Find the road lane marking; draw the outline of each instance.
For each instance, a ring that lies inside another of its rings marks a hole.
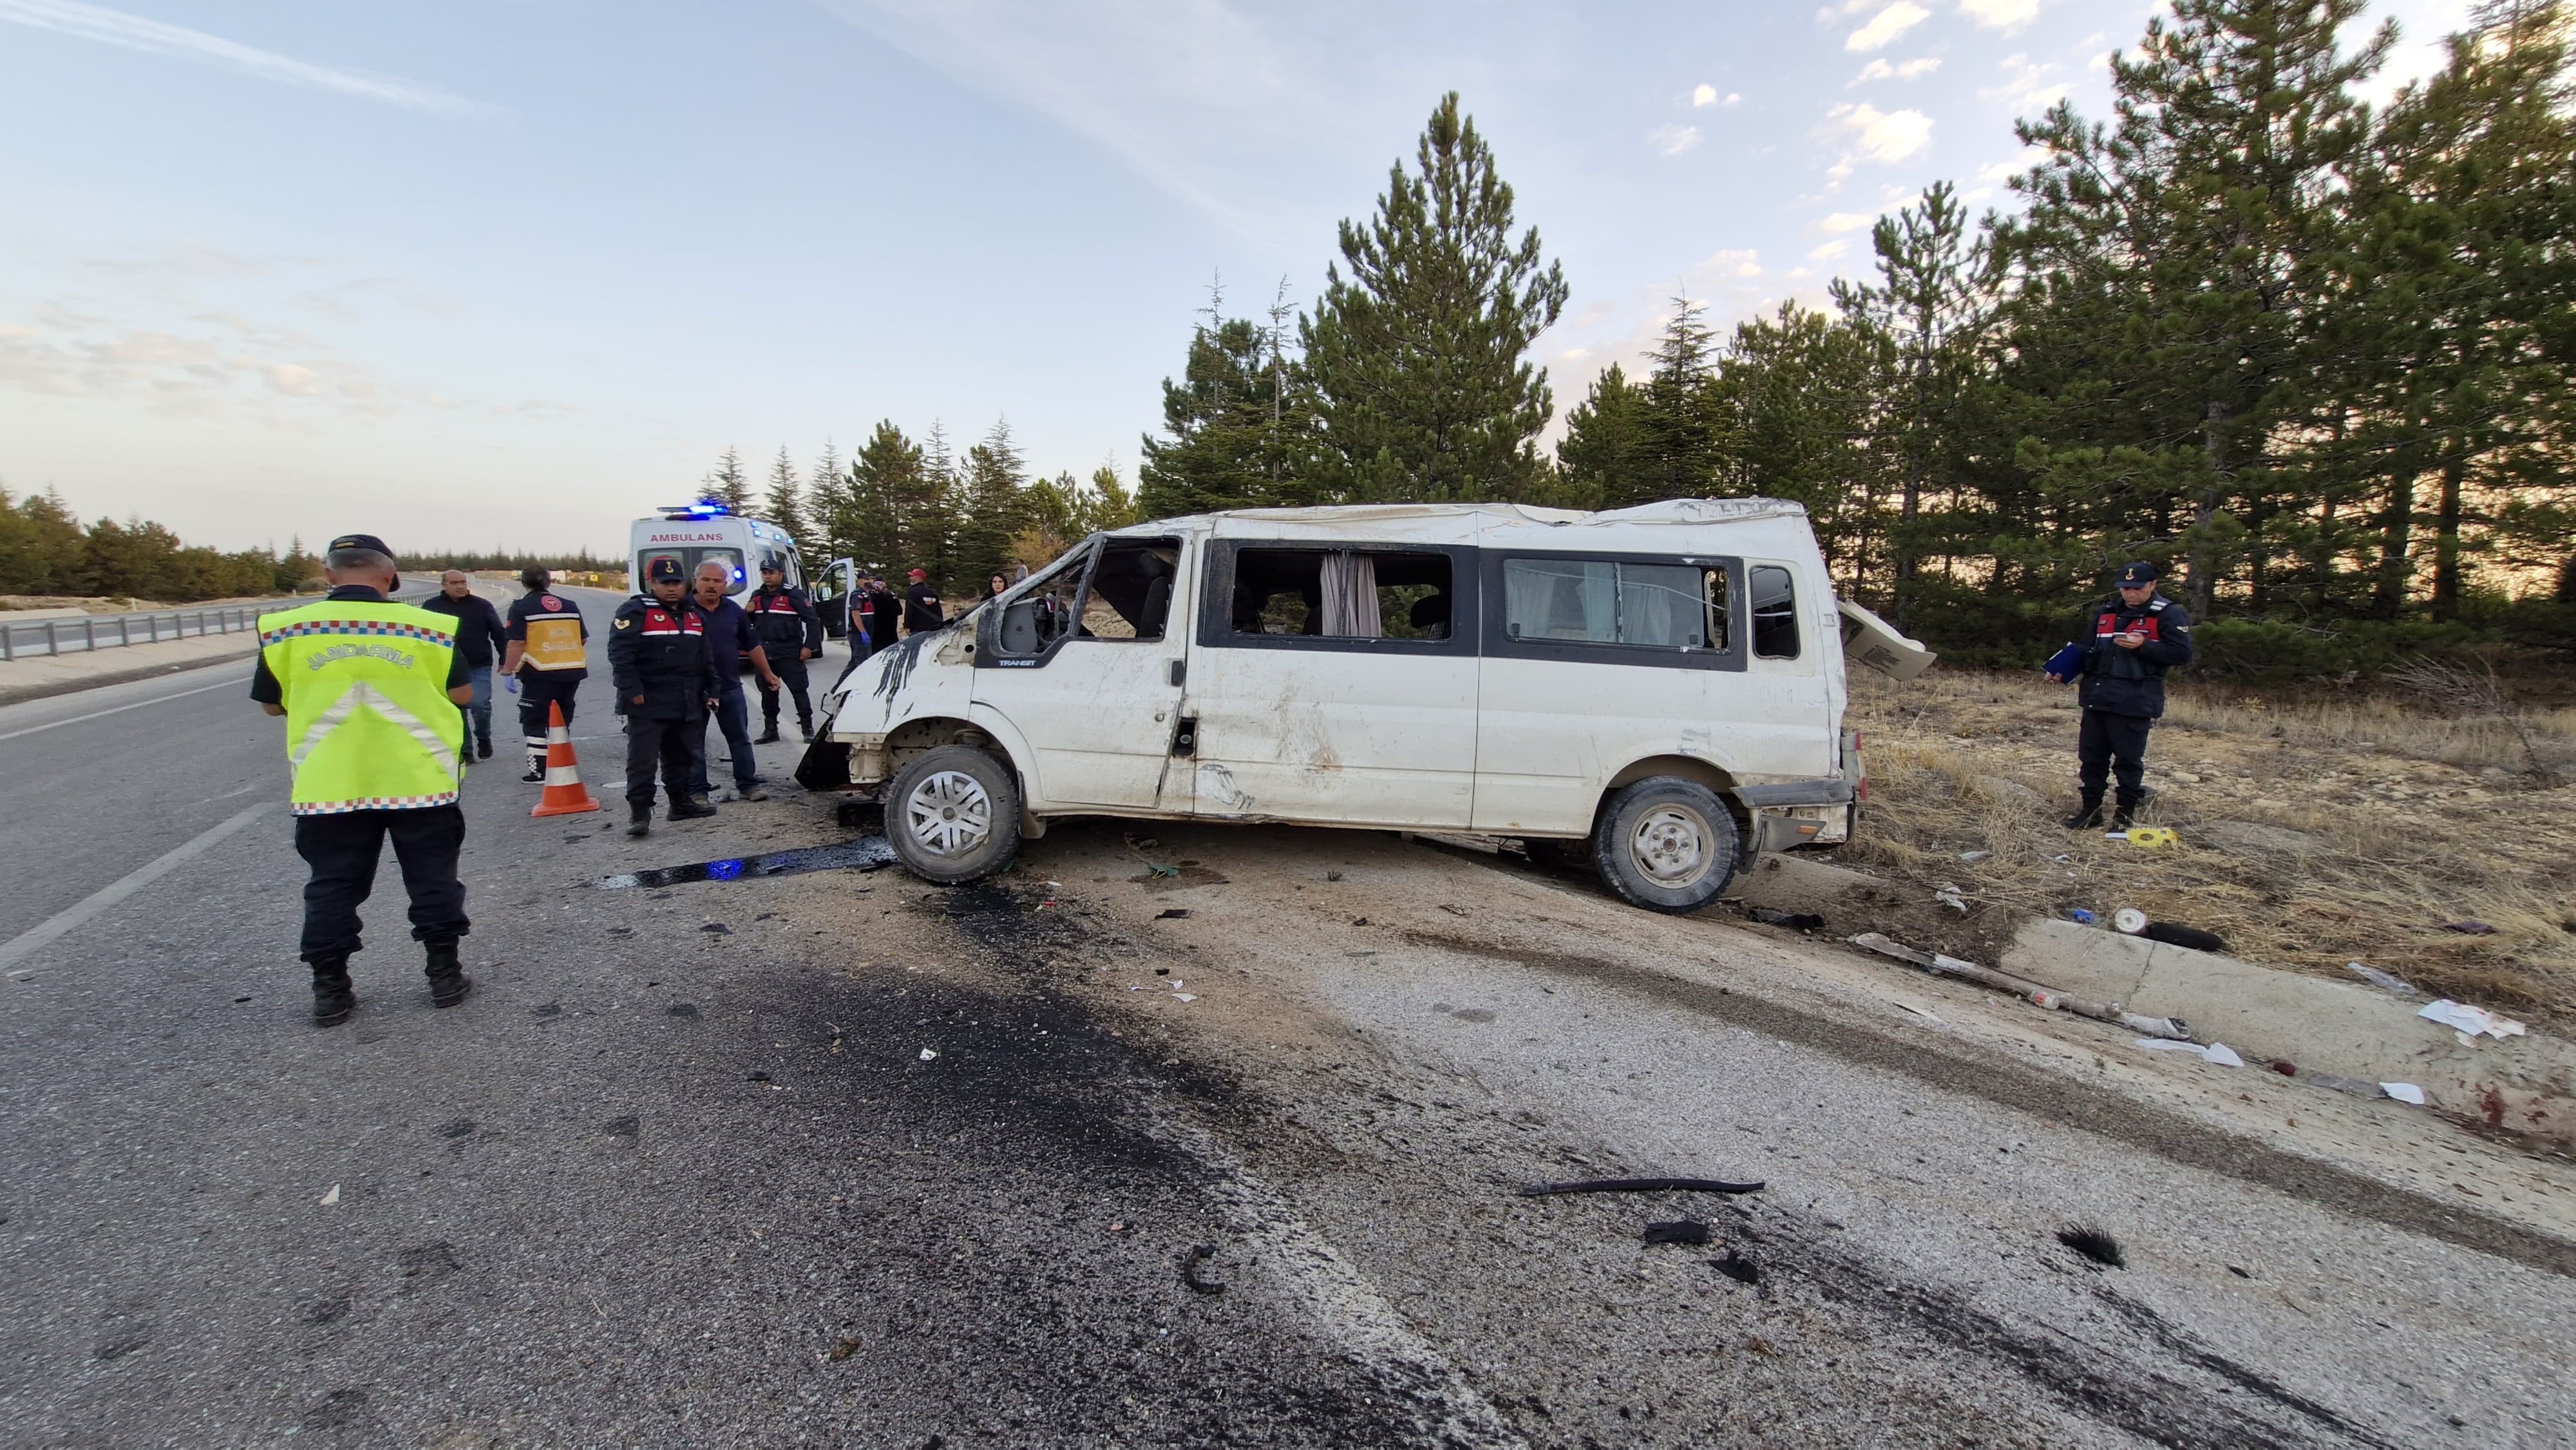
[[[263,815],[276,811],[273,803],[265,802],[247,808],[0,946],[0,972],[14,967],[26,957],[120,903],[144,887]]]
[[[0,741],[64,726],[81,723],[130,710],[215,690],[241,687],[238,682],[229,679],[218,683],[158,696],[148,699],[0,734]]]

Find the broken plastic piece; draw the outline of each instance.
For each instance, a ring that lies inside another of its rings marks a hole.
[[[2346,969],[2369,983],[2393,994],[2408,997],[2417,997],[2423,995],[2421,990],[2401,978],[2358,961],[2349,961]]]
[[[2421,1087],[2410,1083],[2382,1082],[2378,1087],[2389,1098],[2419,1106],[2426,1106],[2426,1095]]]
[[[2500,1039],[2525,1033],[2525,1024],[2474,1006],[2457,1003],[2446,998],[2435,1001],[2420,1009],[2416,1015],[2451,1027],[2470,1038],[2483,1034]]]
[[[1741,1194],[1761,1191],[1765,1185],[1760,1181],[1744,1183],[1698,1178],[1672,1177],[1583,1180],[1526,1185],[1517,1190],[1519,1196],[1547,1196],[1579,1193],[1688,1191]]]
[[[939,1055],[933,1048],[925,1047],[920,1049],[919,1060],[925,1062],[935,1060]]]
[[[1944,883],[1935,889],[1935,899],[1941,904],[1964,914],[1970,909],[1961,888],[1953,884]]]
[[[2203,952],[2223,952],[2227,948],[2224,940],[2216,934],[2199,929],[2170,923],[2152,921],[2145,924],[2136,934],[2145,939]]]
[[[1708,1244],[1711,1240],[1711,1233],[1708,1223],[1694,1220],[1648,1223],[1642,1234],[1642,1241],[1649,1244],[1672,1243],[1699,1246]]]
[[[1156,920],[1187,918],[1192,914],[1188,908],[1169,908],[1157,913]]]
[[[1731,1246],[1723,1258],[1709,1262],[1728,1278],[1747,1285],[1758,1285],[1760,1276],[1758,1267],[1752,1259],[1743,1256]]]
[[[2445,923],[2442,929],[2461,934],[2482,936],[2495,934],[2498,929],[2491,924],[2473,919]]]
[[[2227,1067],[2240,1067],[2245,1065],[2242,1057],[2222,1043],[2203,1045],[2188,1042],[2156,1038],[2140,1038],[2136,1044],[2141,1048],[2152,1050],[2175,1050],[2192,1052],[2206,1062]]]
[[[1803,912],[1787,912],[1769,908],[1755,907],[1748,914],[1756,921],[1802,931],[1820,930],[1824,925],[1824,919],[1820,914]]]
[[[2100,920],[2097,914],[2085,908],[2073,908],[2068,912],[2070,919],[2081,924],[2092,925],[2098,925]]]
[[[1202,1244],[1191,1247],[1184,1255],[1181,1264],[1181,1277],[1186,1286],[1195,1292],[1205,1295],[1218,1295],[1226,1291],[1225,1283],[1200,1278],[1197,1265],[1213,1257],[1216,1251],[1213,1245]]]
[[[2111,1234],[2096,1225],[2073,1225],[2058,1231],[2056,1237],[2059,1242],[2097,1265],[2114,1268],[2126,1268],[2122,1248]]]
[[[2120,908],[2114,913],[2113,922],[2115,929],[2123,934],[2136,935],[2143,931],[2148,924],[2148,920],[2143,911],[2135,908]]]

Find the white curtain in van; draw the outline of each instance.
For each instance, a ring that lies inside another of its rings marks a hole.
[[[1323,555],[1321,573],[1321,635],[1379,639],[1383,633],[1373,556],[1337,550]]]

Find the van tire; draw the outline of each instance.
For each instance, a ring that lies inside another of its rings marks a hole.
[[[1005,868],[1015,856],[1021,840],[1021,799],[1012,771],[989,753],[970,746],[952,744],[931,749],[912,759],[897,772],[885,795],[885,829],[894,854],[907,871],[927,881],[948,886],[976,881]]]
[[[1615,791],[1606,801],[1588,845],[1602,880],[1618,897],[1645,909],[1674,914],[1695,911],[1718,899],[1742,864],[1742,846],[1737,824],[1715,792],[1697,782],[1666,776],[1644,779]]]

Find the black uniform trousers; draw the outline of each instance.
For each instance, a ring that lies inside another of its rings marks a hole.
[[[2134,805],[2143,799],[2143,756],[2154,721],[2150,717],[2119,714],[2095,708],[2083,709],[2079,737],[2079,780],[2083,799],[2098,802],[2104,794],[2107,777],[2116,773],[2119,803]]]
[[[686,802],[695,792],[694,780],[701,771],[707,720],[703,710],[689,718],[659,719],[630,713],[624,721],[628,740],[625,795],[630,804],[649,807],[655,799],[655,776],[657,768],[672,803]]]
[[[536,767],[542,768],[550,725],[549,705],[560,704],[567,727],[572,723],[575,712],[575,697],[583,678],[579,673],[538,670],[522,666],[516,676],[520,690],[519,717],[524,737]],[[572,678],[559,678],[568,673]]]
[[[301,815],[294,818],[295,848],[310,866],[300,955],[308,962],[351,955],[362,949],[359,907],[371,894],[383,844],[390,836],[409,898],[409,916],[415,941],[461,938],[471,927],[465,911],[465,890],[456,871],[466,827],[458,804]]]
[[[800,726],[811,729],[812,709],[809,697],[808,661],[797,658],[774,658],[770,661],[772,670],[780,682],[793,697]],[[774,733],[781,714],[781,692],[764,681],[760,688],[765,733]],[[801,646],[782,647],[791,655],[801,651]]]

